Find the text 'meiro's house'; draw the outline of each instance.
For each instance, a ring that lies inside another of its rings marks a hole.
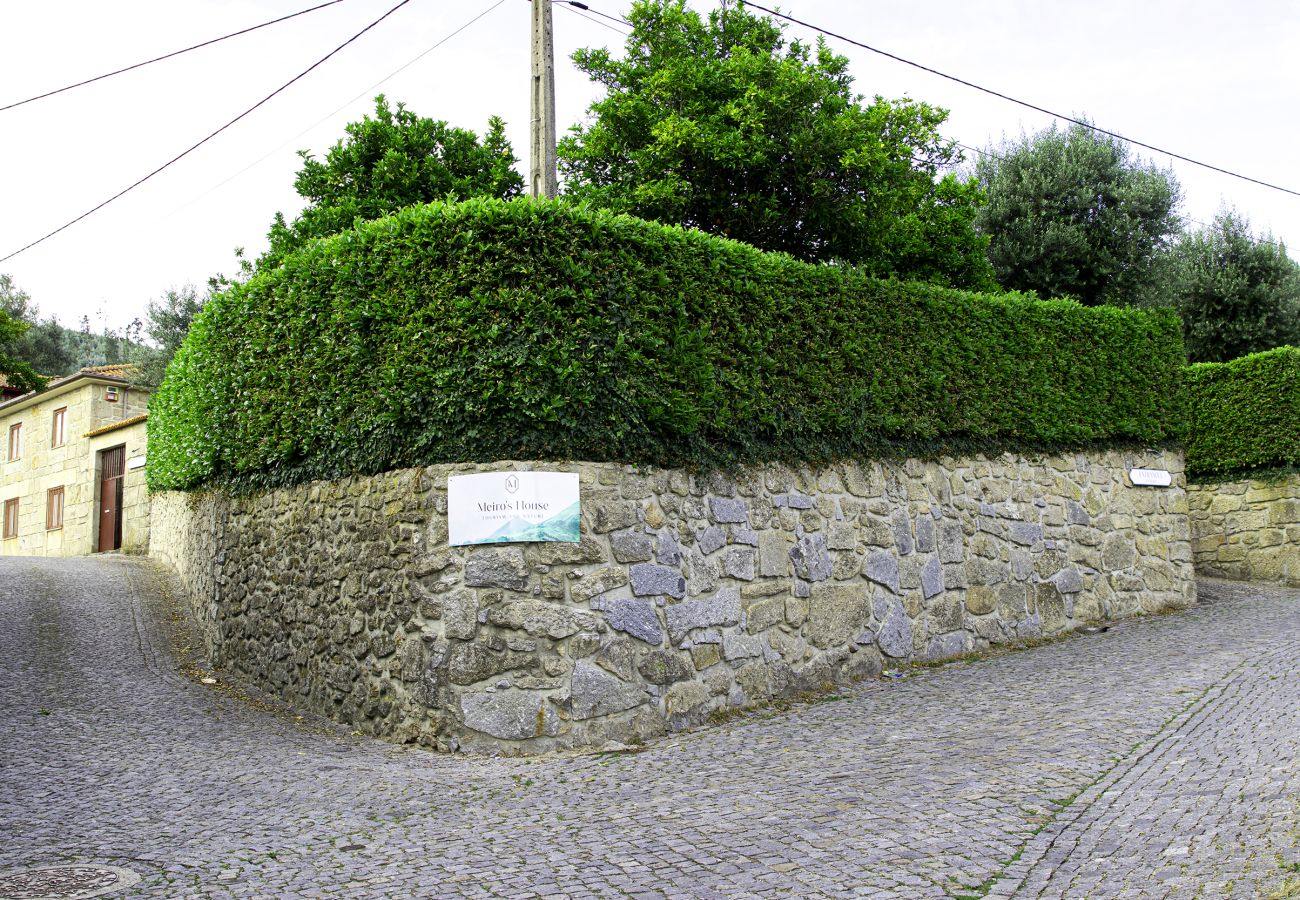
[[[135,370],[130,365],[107,365],[83,369],[71,375],[52,380],[44,390],[0,400],[0,450],[4,450],[0,494],[3,510],[0,555],[75,556],[104,551],[146,552],[148,544],[149,504],[144,476],[148,391],[131,385]]]

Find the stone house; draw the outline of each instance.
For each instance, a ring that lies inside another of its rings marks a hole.
[[[135,369],[127,364],[85,368],[71,375],[52,380],[44,390],[0,401],[0,501],[3,505],[0,555],[71,556],[114,550],[142,553],[147,550],[149,533],[149,500],[144,478],[148,391],[131,385]]]

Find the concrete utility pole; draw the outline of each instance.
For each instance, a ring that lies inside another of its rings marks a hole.
[[[555,198],[558,193],[553,42],[551,0],[532,0],[532,109],[530,190],[533,197]]]

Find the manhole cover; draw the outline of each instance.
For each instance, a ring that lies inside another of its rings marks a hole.
[[[29,869],[20,872],[0,873],[0,900],[84,900],[133,885],[141,879],[137,874],[125,868],[97,865],[62,865]]]

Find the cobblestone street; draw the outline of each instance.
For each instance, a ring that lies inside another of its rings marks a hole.
[[[106,557],[72,560],[0,558],[0,871],[75,862],[124,867],[142,879],[116,896],[195,897],[1300,897],[1300,591],[1202,581],[1200,607],[1189,612],[1122,623],[1103,633],[861,685],[828,701],[762,713],[651,743],[639,752],[572,754],[526,759],[449,756],[381,743],[256,703],[183,675],[172,660],[166,576],[147,560]]]

